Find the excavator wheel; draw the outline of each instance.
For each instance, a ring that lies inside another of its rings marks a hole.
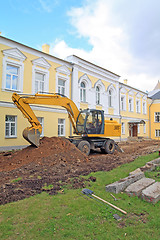
[[[88,156],[90,153],[90,143],[87,141],[82,141],[77,145],[79,146],[77,146],[79,150]]]
[[[104,147],[100,149],[102,150],[101,151],[102,153],[113,154],[115,150],[115,144],[114,140],[109,139],[105,141],[107,142],[104,143]]]

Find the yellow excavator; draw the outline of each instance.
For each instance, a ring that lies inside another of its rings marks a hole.
[[[117,121],[109,120],[105,120],[104,115],[104,111],[95,109],[87,109],[79,111],[77,107],[73,101],[65,96],[57,93],[49,94],[45,93],[38,93],[34,95],[18,95],[17,93],[13,93],[12,98],[13,102],[28,120],[32,126],[24,129],[23,136],[28,142],[37,147],[39,146],[40,136],[42,131],[42,127],[36,116],[31,108],[30,104],[47,105],[54,105],[63,107],[67,110],[69,118],[73,126],[74,132],[77,136],[71,136],[67,138],[70,142],[74,144],[76,147],[87,155],[89,155],[91,149],[94,150],[100,148],[103,153],[107,153],[112,154],[116,150],[121,151],[118,145],[114,140],[108,137],[121,137],[121,125]]]

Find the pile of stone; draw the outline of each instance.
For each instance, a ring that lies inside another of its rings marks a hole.
[[[155,204],[156,203],[160,200],[160,182],[155,182],[155,180],[150,178],[146,178],[144,174],[145,171],[152,171],[158,166],[160,166],[160,157],[156,159],[151,161],[141,168],[139,168],[134,171],[129,173],[129,176],[125,178],[113,183],[106,186],[106,191],[116,193],[116,194],[125,191],[128,195],[133,196],[137,196],[147,201]]]

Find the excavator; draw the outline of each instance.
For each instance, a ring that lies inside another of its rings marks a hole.
[[[79,110],[76,105],[72,100],[65,96],[61,94],[55,93],[38,93],[34,95],[20,95],[16,93],[13,93],[12,98],[13,102],[26,118],[27,118],[31,125],[23,130],[23,137],[31,144],[38,147],[40,143],[40,135],[42,131],[42,127],[36,116],[33,111],[30,105],[32,104],[45,105],[53,105],[60,106],[66,109],[68,113],[68,116],[72,124],[74,131],[75,136],[71,136],[67,138],[70,142],[74,144],[77,148],[87,155],[89,155],[91,150],[96,150],[98,147],[102,153],[106,153],[110,154],[114,153],[115,149],[121,152],[121,150],[117,143],[112,139],[108,137],[121,137],[121,124],[120,124],[112,119],[105,121],[104,110],[90,109]]]

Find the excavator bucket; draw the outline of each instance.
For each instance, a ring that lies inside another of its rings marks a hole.
[[[37,129],[31,128],[33,129],[28,128],[25,128],[23,132],[23,136],[28,142],[37,147],[39,146],[40,134],[39,130]]]

